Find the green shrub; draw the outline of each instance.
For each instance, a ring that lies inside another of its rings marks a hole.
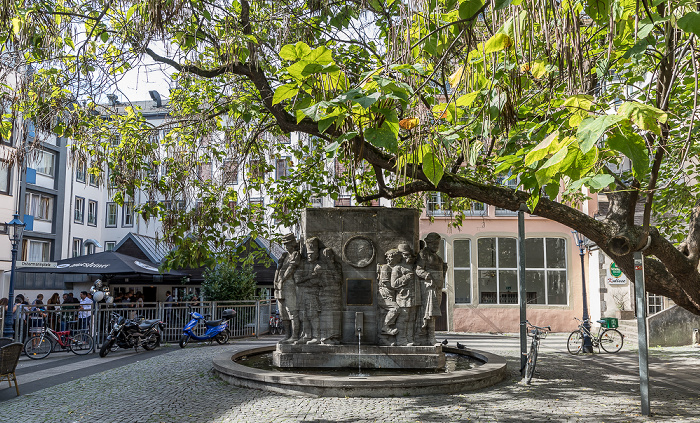
[[[253,270],[252,266],[245,266],[238,268],[232,265],[220,263],[206,270],[203,275],[202,292],[204,299],[211,301],[240,300],[249,300],[255,298],[256,286],[255,272]]]

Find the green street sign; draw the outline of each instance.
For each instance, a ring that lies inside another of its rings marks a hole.
[[[622,272],[614,262],[610,264],[610,271],[611,275],[615,277],[620,277],[618,276],[622,275]]]

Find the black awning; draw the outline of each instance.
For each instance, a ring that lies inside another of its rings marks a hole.
[[[112,251],[108,251],[66,259],[58,261],[56,267],[23,267],[15,269],[19,272],[28,273],[82,274],[123,275],[131,274],[144,275],[187,276],[187,273],[172,270],[168,272],[161,273],[158,269],[158,265],[149,261],[132,257]]]

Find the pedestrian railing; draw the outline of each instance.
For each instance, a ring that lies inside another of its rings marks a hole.
[[[221,319],[224,310],[233,309],[236,313],[229,323],[229,328],[232,338],[255,336],[269,332],[269,315],[276,306],[276,300],[264,300],[234,301],[211,301],[164,303],[164,302],[115,304],[96,303],[88,313],[74,308],[77,304],[68,306],[58,305],[46,310],[31,310],[30,306],[16,313],[13,324],[14,328],[14,340],[22,342],[34,333],[39,333],[46,326],[58,331],[65,330],[89,332],[93,337],[97,347],[101,346],[111,330],[112,314],[115,313],[129,319],[161,319],[165,325],[162,342],[177,342],[181,336],[183,327],[191,320],[190,312],[194,311],[207,316],[207,320]],[[204,324],[196,329],[204,331]]]

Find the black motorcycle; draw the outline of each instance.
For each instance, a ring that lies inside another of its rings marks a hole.
[[[160,345],[161,337],[161,333],[165,328],[165,324],[159,319],[148,320],[138,319],[128,319],[116,313],[112,313],[111,323],[112,327],[111,331],[101,348],[99,353],[100,357],[104,357],[108,355],[110,351],[120,348],[128,349],[133,348],[137,351],[140,346],[149,351],[154,349]]]

